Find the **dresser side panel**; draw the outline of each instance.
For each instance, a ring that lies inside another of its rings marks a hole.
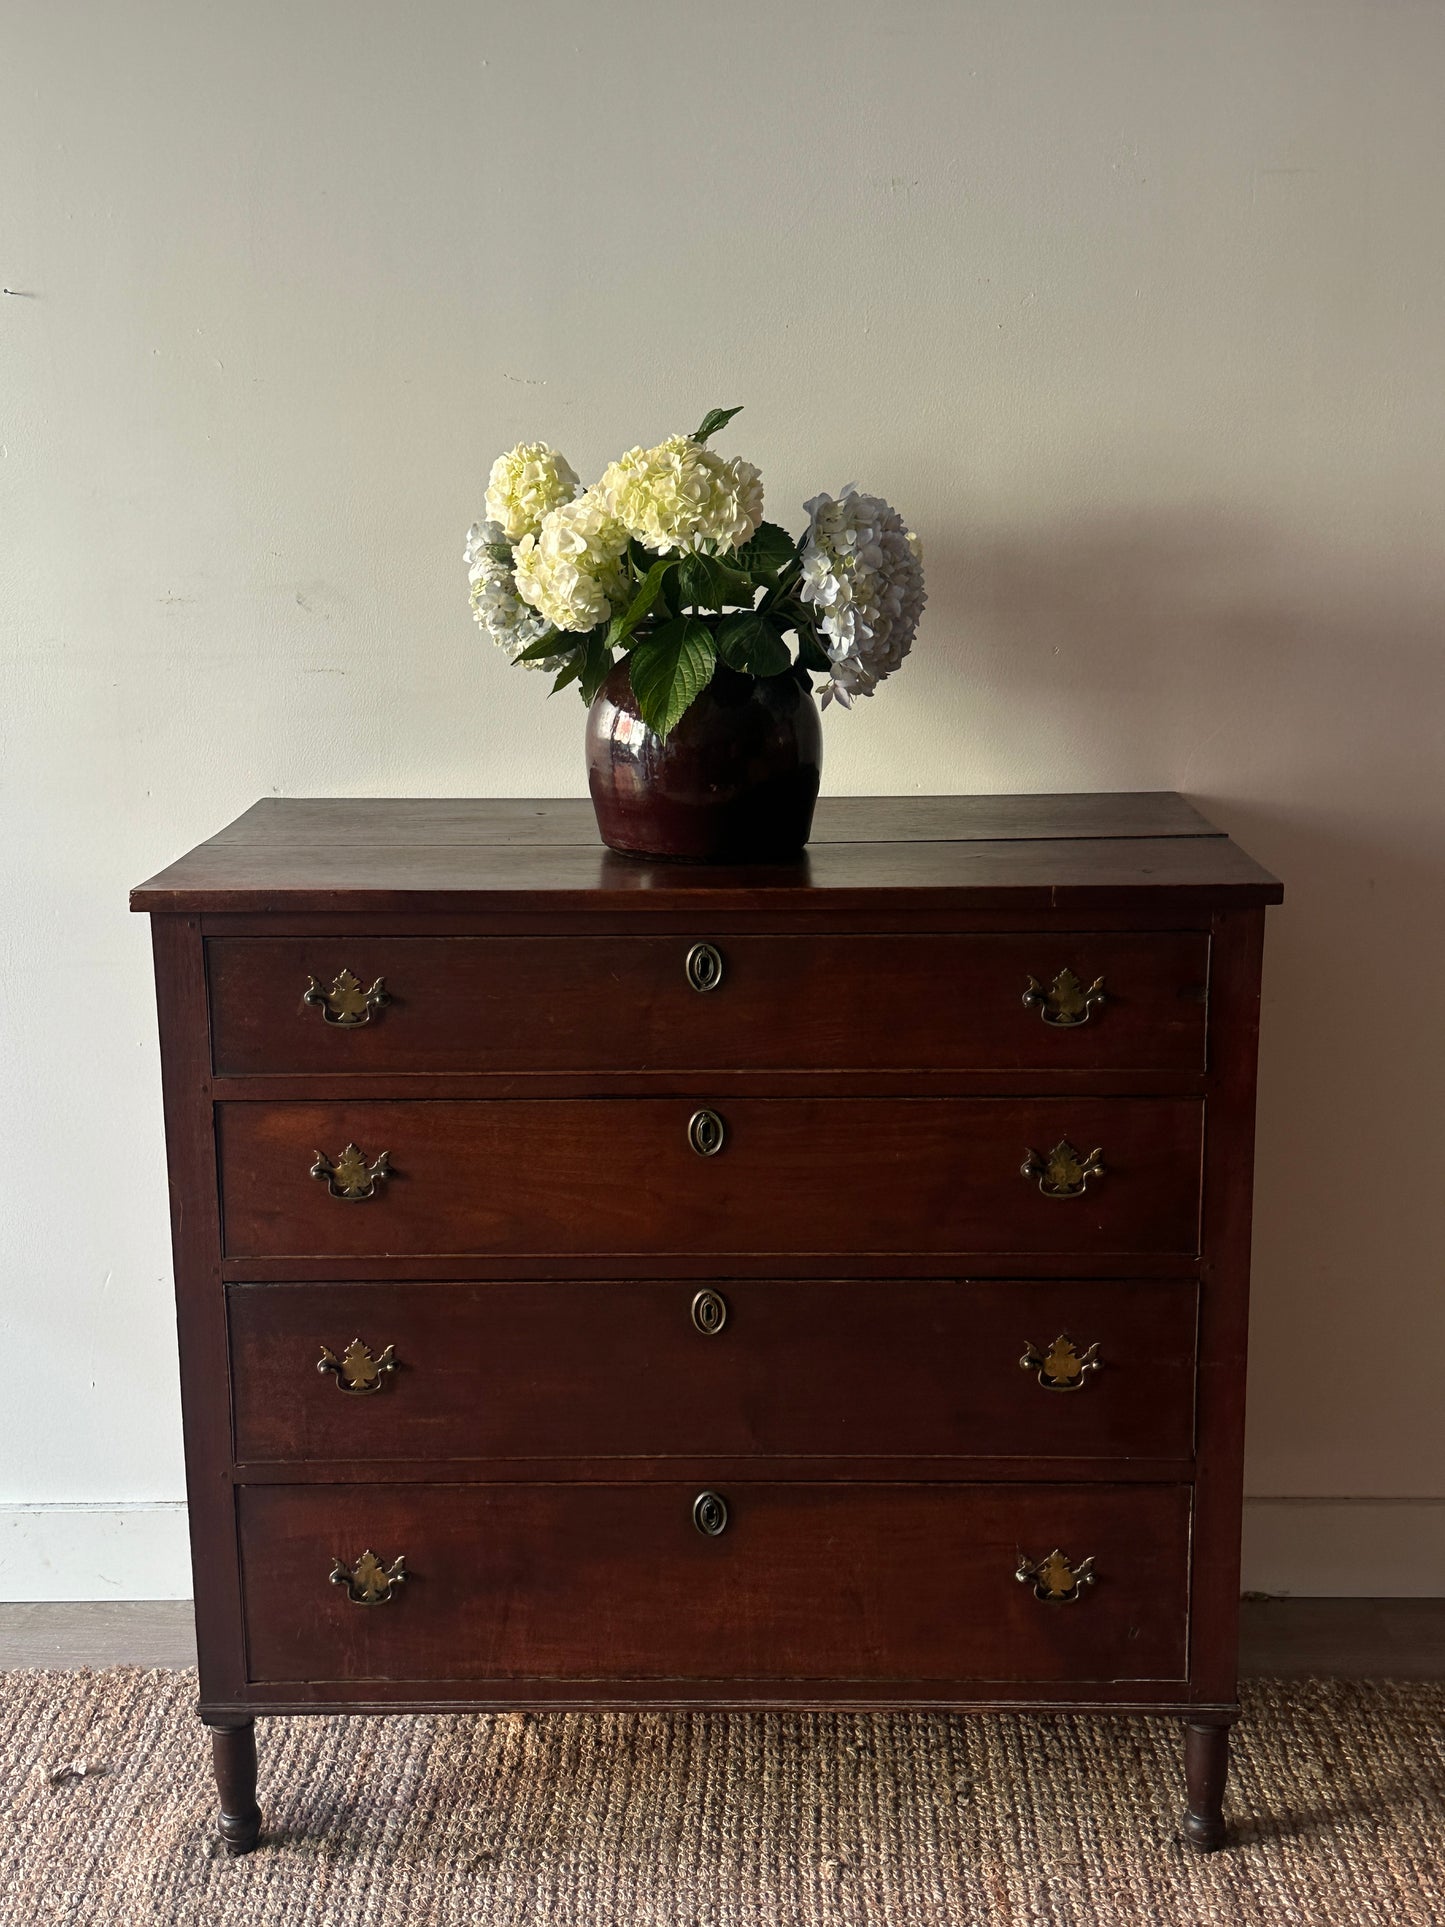
[[[1249,1282],[1255,1128],[1255,1096],[1264,912],[1219,912],[1214,923],[1209,1012],[1210,1093],[1206,1102],[1197,1412],[1198,1426],[1191,1610],[1191,1678],[1195,1695],[1205,1703],[1232,1702],[1237,1698],[1239,1609]]]
[[[198,918],[154,916],[152,924],[169,1185],[190,1536],[202,1707],[236,1699],[245,1677],[239,1567],[230,1455],[230,1392],[224,1294],[220,1277],[220,1237],[203,949]]]

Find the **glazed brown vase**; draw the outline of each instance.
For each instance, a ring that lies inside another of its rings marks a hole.
[[[737,674],[719,662],[711,682],[664,741],[641,719],[625,659],[613,668],[590,707],[586,740],[590,791],[602,840],[612,849],[633,856],[713,862],[781,861],[797,856],[807,842],[820,783],[822,752],[821,722],[810,691],[791,673],[763,680]]]

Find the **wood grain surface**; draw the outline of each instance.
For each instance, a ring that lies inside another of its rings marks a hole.
[[[1182,1679],[1186,1658],[1189,1497],[1188,1487],[1048,1487],[770,1483],[730,1484],[727,1529],[713,1539],[693,1524],[694,1485],[677,1483],[242,1488],[240,1520],[251,1678],[271,1682],[526,1678],[865,1680],[977,1677],[1046,1680]],[[1022,1556],[1041,1560],[1059,1545],[1076,1561],[1094,1557],[1098,1579],[1069,1604],[1044,1603],[1014,1577]],[[350,1564],[367,1548],[388,1564],[403,1555],[408,1576],[391,1600],[358,1606],[327,1578],[336,1557]]]
[[[1005,1252],[1029,1254],[1192,1253],[1198,1248],[1203,1106],[1192,1099],[867,1100],[731,1099],[717,1110],[726,1136],[718,1156],[699,1156],[688,1141],[689,1121],[708,1095],[704,1084],[694,1100],[626,1099],[371,1103],[228,1103],[217,1107],[225,1251],[229,1256],[482,1254],[827,1253],[857,1261],[897,1252]],[[1106,1172],[1073,1198],[1048,1198],[1020,1166],[1030,1148],[1044,1155],[1066,1137],[1083,1156],[1100,1147]],[[365,1202],[341,1201],[309,1174],[318,1150],[334,1161],[354,1142],[369,1164],[386,1152],[393,1173]]]
[[[657,1282],[501,1282],[493,1284],[240,1285],[228,1288],[236,1455],[245,1462],[292,1462],[765,1455],[938,1455],[1081,1459],[1192,1457],[1196,1290],[1189,1284],[1068,1281],[999,1284],[900,1280]],[[316,1370],[322,1343],[337,1355],[358,1335],[376,1356],[394,1346],[397,1364],[374,1393],[342,1392],[335,1373]],[[1020,1362],[1028,1346],[1047,1348],[1065,1331],[1099,1359],[1072,1391],[1047,1390]],[[720,1330],[700,1331],[692,1312],[699,1289],[723,1310]]]
[[[214,1066],[218,1074],[290,1073],[332,1078],[387,1073],[828,1069],[879,1070],[1197,1071],[1203,1068],[1209,943],[1204,933],[908,936],[849,933],[776,937],[701,931],[722,962],[718,987],[699,993],[685,974],[692,941],[674,937],[368,938],[350,942],[309,938],[218,938],[207,942]],[[389,1001],[353,1028],[326,1022],[321,1008],[301,1001],[312,979],[326,989],[344,969],[365,988],[382,978]],[[1073,1028],[1048,1023],[1022,1000],[1032,980],[1047,988],[1065,968],[1086,988],[1102,978],[1105,999]]]
[[[1221,836],[1185,798],[1173,792],[1091,792],[1024,795],[822,797],[817,804],[812,839],[814,843],[901,843],[1113,836]],[[264,797],[209,840],[210,844],[313,845],[357,841],[368,845],[445,843],[536,848],[596,844],[597,830],[591,802],[584,798],[296,798]]]
[[[440,803],[271,799],[247,829],[202,845],[132,893],[132,908],[152,912],[415,911],[421,909],[536,911],[628,905],[637,912],[685,909],[752,910],[806,900],[842,909],[1002,907],[1087,910],[1092,903],[1142,907],[1168,900],[1181,909],[1279,900],[1279,884],[1251,858],[1170,799],[1113,796],[1038,799],[915,799],[898,819],[910,832],[889,840],[889,807],[853,810],[852,821],[868,825],[861,841],[834,841],[825,831],[796,862],[746,867],[641,862],[608,852],[573,806],[566,840],[527,840],[525,806],[478,801]]]

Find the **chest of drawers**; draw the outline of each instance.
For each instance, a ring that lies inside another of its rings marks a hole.
[[[755,870],[637,864],[601,849],[584,802],[266,801],[132,895],[154,923],[203,1720],[211,1729],[225,1844],[242,1853],[257,1839],[255,1715],[464,1708],[909,1706],[1159,1712],[1185,1721],[1186,1838],[1218,1846],[1235,1662],[1255,1055],[1263,917],[1280,886],[1175,796],[1147,795],[825,801],[804,860]]]

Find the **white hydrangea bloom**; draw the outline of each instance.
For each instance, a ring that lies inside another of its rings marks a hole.
[[[546,618],[523,601],[518,594],[510,548],[500,525],[494,522],[474,523],[467,534],[464,558],[467,564],[471,606],[477,623],[513,660],[548,630]],[[529,662],[523,667],[553,670],[561,666],[564,656]]]
[[[523,443],[496,459],[491,468],[485,499],[487,518],[499,526],[505,540],[514,543],[538,532],[543,519],[552,509],[575,498],[582,488],[578,477],[562,455],[543,442]]]
[[[609,618],[627,599],[627,587],[619,559],[627,546],[628,532],[609,512],[598,491],[592,489],[577,499],[547,513],[537,534],[524,537],[516,551],[516,578],[518,593],[556,627],[567,632],[587,632]]]
[[[859,695],[871,695],[880,681],[897,669],[910,649],[926,599],[919,541],[892,507],[880,498],[861,494],[850,483],[837,499],[822,493],[804,505],[812,520],[802,559],[801,600],[813,606],[831,664],[830,679],[821,696],[824,707],[835,698],[848,708]]]
[[[658,554],[699,550],[705,546],[724,554],[748,541],[763,517],[763,491],[759,469],[742,459],[726,460],[692,439],[679,434],[648,450],[634,448],[607,468],[597,486],[612,515],[645,547]]]

